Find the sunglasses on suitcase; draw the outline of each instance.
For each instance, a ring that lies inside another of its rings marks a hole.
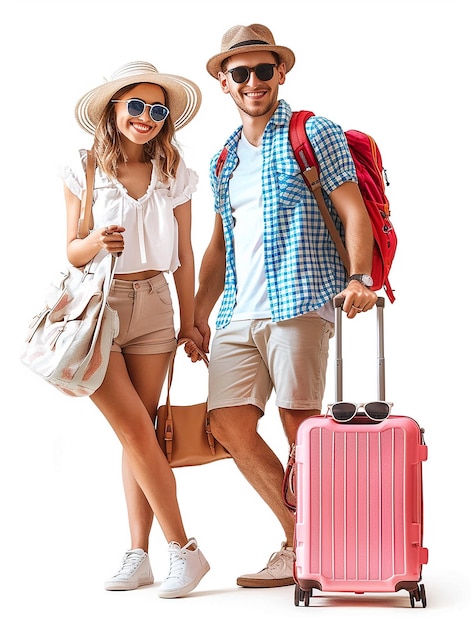
[[[390,414],[393,404],[385,401],[375,401],[361,404],[339,401],[327,406],[327,415],[331,415],[336,422],[345,423],[350,421],[357,415],[359,410],[362,409],[367,417],[374,422],[380,422],[386,419]]]

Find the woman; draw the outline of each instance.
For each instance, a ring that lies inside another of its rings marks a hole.
[[[147,552],[150,529],[155,515],[169,545],[170,566],[168,575],[159,588],[160,598],[176,598],[191,592],[210,568],[195,539],[187,537],[178,505],[174,475],[156,440],[153,422],[171,356],[177,344],[170,291],[164,272],[173,273],[179,308],[180,327],[177,337],[187,337],[201,346],[201,338],[194,326],[194,259],[190,236],[191,218],[191,195],[197,184],[196,173],[187,168],[177,149],[174,134],[194,117],[201,103],[200,89],[183,77],[160,73],[150,63],[134,62],[119,68],[108,82],[86,93],[76,105],[76,119],[81,127],[94,135],[93,149],[97,164],[94,187],[93,228],[86,238],[76,238],[81,199],[85,183],[86,150],[79,151],[77,162],[65,166],[63,175],[67,212],[67,252],[69,261],[76,267],[83,266],[103,249],[118,256],[108,304],[119,313],[120,331],[113,344],[108,368],[103,384],[91,397],[110,424],[123,446],[123,480],[130,523],[131,549],[126,552],[120,570],[104,584],[107,590],[126,590],[153,583],[153,576]]]

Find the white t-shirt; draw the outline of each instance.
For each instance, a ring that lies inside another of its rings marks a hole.
[[[116,273],[133,273],[145,270],[153,270],[174,272],[180,265],[178,254],[178,225],[174,215],[174,208],[188,201],[195,190],[198,180],[197,173],[187,167],[181,158],[177,171],[176,177],[165,184],[157,180],[157,174],[154,162],[149,186],[145,194],[137,200],[128,195],[126,190],[118,180],[108,178],[98,167],[95,174],[93,210],[94,229],[99,229],[111,224],[124,226],[125,247],[123,253],[117,260]],[[85,183],[86,150],[80,150],[76,157],[61,169],[61,178],[73,194],[81,198]]]
[[[263,229],[263,207],[261,175],[262,171],[262,147],[256,147],[249,143],[242,132],[237,151],[239,162],[230,180],[229,188],[234,224],[233,230],[237,285],[236,305],[231,320],[259,319],[270,318],[271,314],[267,295],[266,280],[264,265]]]

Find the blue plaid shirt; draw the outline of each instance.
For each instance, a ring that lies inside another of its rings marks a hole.
[[[284,100],[280,100],[279,105],[266,127],[262,140],[262,187],[264,214],[264,230],[263,237],[267,290],[273,321],[281,321],[318,309],[346,287],[346,276],[344,267],[324,222],[314,197],[304,181],[289,142],[288,132],[291,109]],[[327,205],[340,232],[344,236],[343,226],[327,195],[346,181],[357,181],[354,164],[342,129],[336,124],[325,118],[314,116],[307,121],[306,129],[319,162],[320,177]],[[229,138],[226,144],[228,152],[222,171],[216,177],[216,164],[221,150],[211,159],[210,174],[215,203],[215,211],[221,215],[223,225],[226,251],[226,268],[224,293],[216,321],[216,328],[223,328],[230,322],[236,300],[237,288],[233,239],[233,219],[229,194],[229,180],[238,162],[237,149],[242,127],[239,127]]]

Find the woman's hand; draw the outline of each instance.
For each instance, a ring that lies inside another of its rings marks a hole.
[[[110,253],[120,256],[124,248],[124,238],[122,234],[125,230],[124,227],[117,225],[111,225],[104,228],[97,229],[99,236],[99,242],[102,248],[106,249]]]
[[[188,329],[185,333],[183,328],[178,335],[178,340],[186,338],[190,340],[186,342],[184,348],[186,353],[193,363],[202,359],[201,355],[199,351],[204,352],[202,345],[203,340],[201,335],[196,327],[191,328],[193,329]]]

